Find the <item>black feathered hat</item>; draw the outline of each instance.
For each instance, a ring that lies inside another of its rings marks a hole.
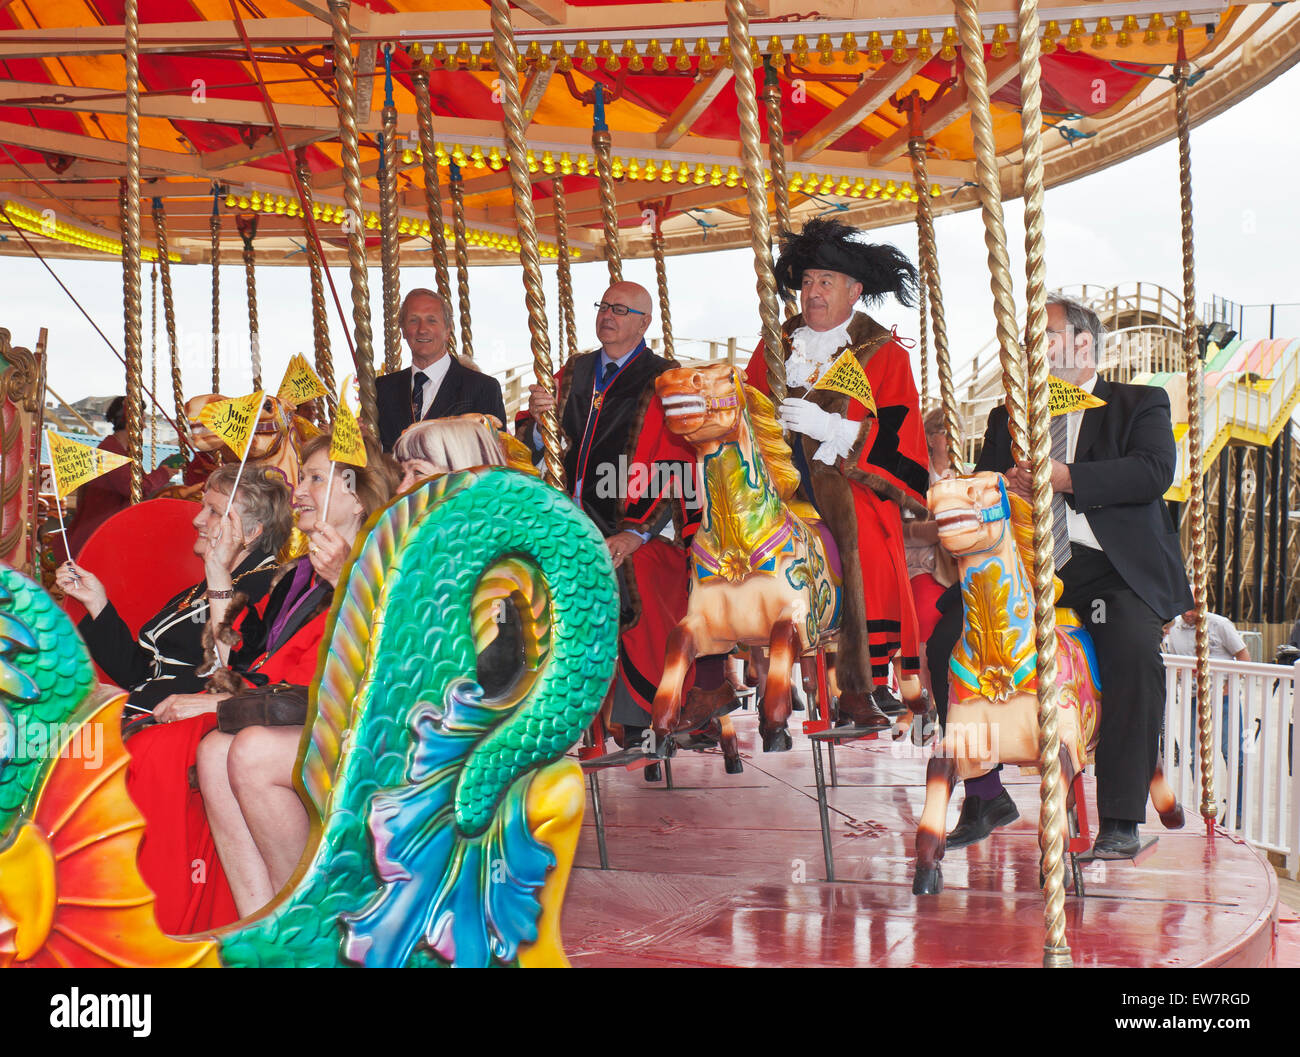
[[[863,286],[861,301],[868,305],[877,303],[891,293],[905,306],[914,305],[918,281],[917,271],[906,255],[892,245],[867,243],[859,240],[857,229],[830,218],[816,218],[806,223],[800,233],[783,233],[781,252],[774,266],[776,282],[786,290],[797,294],[801,289],[803,273],[809,269],[822,269],[844,273]]]

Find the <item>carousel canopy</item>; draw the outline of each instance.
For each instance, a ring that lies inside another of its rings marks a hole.
[[[623,256],[649,254],[653,209],[670,253],[738,246],[749,242],[736,96],[724,5],[718,0],[630,4],[616,0],[521,0],[513,10],[534,202],[544,257],[555,253],[553,177],[564,177],[570,251],[588,259],[602,256],[605,243],[591,134],[598,88],[608,126]],[[345,257],[343,180],[329,0],[140,0],[140,138],[145,256],[151,248],[148,199],[162,199],[175,260],[209,260],[211,214],[257,214],[261,263],[302,263],[303,222],[292,172],[294,155],[309,167],[320,233],[332,264]],[[932,195],[937,209],[976,206],[971,120],[953,8],[938,1],[878,4],[836,0],[806,14],[791,0],[756,0],[748,4],[756,80],[779,85],[785,168],[795,217],[836,209],[851,224],[871,228],[911,218],[917,194]],[[1169,6],[1157,0],[1116,0],[1082,5],[1041,3],[1043,64],[1047,186],[1082,176],[1173,137],[1175,112],[1169,76],[1181,36],[1200,83],[1191,94],[1192,122],[1206,120],[1290,66],[1300,54],[1300,18],[1293,4]],[[119,180],[125,175],[127,102],[122,0],[0,0],[0,195],[8,215],[43,254],[107,259],[120,253]],[[413,75],[427,74],[440,182],[460,176],[473,263],[513,263],[518,245],[488,7],[474,0],[367,0],[350,6],[367,227],[379,227],[381,111],[388,97],[397,111],[397,197],[403,251],[427,250],[429,234]],[[1004,198],[1020,194],[1020,131],[1015,12],[999,0],[981,14]],[[927,143],[929,186],[915,188],[907,141],[917,132]],[[231,221],[219,237],[222,260],[237,261],[242,244]],[[0,253],[29,252],[10,230]]]

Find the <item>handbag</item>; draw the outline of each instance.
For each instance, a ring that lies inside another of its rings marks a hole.
[[[217,725],[220,732],[232,734],[251,726],[283,726],[302,725],[306,721],[308,706],[308,687],[281,682],[239,692],[219,702],[217,709]]]

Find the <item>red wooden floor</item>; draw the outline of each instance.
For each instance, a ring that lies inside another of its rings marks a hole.
[[[936,897],[911,895],[912,842],[924,795],[924,761],[883,742],[856,742],[836,750],[840,787],[830,791],[838,883],[826,884],[810,746],[801,735],[789,754],[762,754],[752,713],[738,713],[736,722],[746,749],[744,774],[725,775],[720,754],[680,753],[673,761],[674,790],[646,783],[639,771],[607,770],[600,773],[611,870],[600,870],[590,802],[562,920],[566,947],[574,966],[1035,966],[1042,963],[1043,905],[1037,886],[1038,780],[1009,770],[1007,783],[1023,817],[977,846],[948,852],[943,864],[945,891]],[[1258,966],[1275,964],[1278,891],[1274,873],[1258,852],[1223,835],[1207,841],[1204,826],[1189,810],[1187,829],[1166,833],[1153,814],[1142,832],[1161,839],[1142,863],[1096,863],[1085,868],[1086,899],[1066,898],[1067,937],[1076,966]],[[949,827],[956,822],[961,789],[949,809]]]

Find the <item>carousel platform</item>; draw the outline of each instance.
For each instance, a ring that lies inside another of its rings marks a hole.
[[[1027,967],[1042,965],[1043,911],[1037,880],[1038,779],[1008,768],[1006,781],[1022,817],[977,846],[948,851],[943,864],[945,891],[934,897],[911,895],[913,837],[924,798],[924,760],[880,740],[849,742],[836,750],[839,786],[829,790],[837,883],[826,883],[810,744],[801,733],[789,754],[762,754],[753,712],[734,713],[745,756],[742,775],[726,775],[720,753],[680,753],[672,760],[673,789],[646,782],[638,769],[600,771],[610,869],[601,871],[594,825],[588,810],[562,921],[566,948],[574,967],[730,966]],[[1262,854],[1221,832],[1207,840],[1203,821],[1189,810],[1186,829],[1164,832],[1153,812],[1142,833],[1160,839],[1138,862],[1094,862],[1084,867],[1085,899],[1066,893],[1067,936],[1076,966],[1271,966],[1277,963],[1278,882]],[[1095,784],[1088,782],[1088,807],[1095,831]],[[949,808],[948,827],[956,823],[961,788]]]

